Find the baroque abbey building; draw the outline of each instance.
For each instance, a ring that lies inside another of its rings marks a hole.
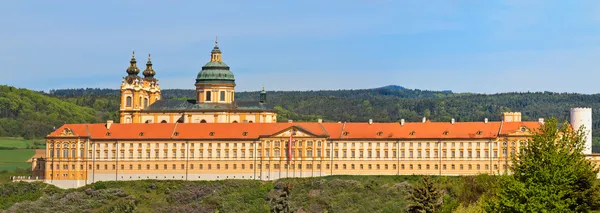
[[[31,181],[39,180],[65,188],[79,187],[99,181],[118,181],[152,179],[169,180],[208,180],[241,179],[271,180],[292,177],[313,177],[334,175],[447,175],[507,174],[513,155],[523,146],[527,146],[532,135],[543,123],[543,119],[536,121],[522,121],[520,112],[504,112],[502,121],[456,122],[432,122],[426,118],[418,122],[406,122],[402,120],[396,123],[356,122],[276,122],[277,116],[276,112],[266,107],[266,95],[263,90],[259,101],[244,103],[235,101],[235,81],[232,73],[222,61],[220,49],[215,44],[210,60],[196,77],[196,100],[184,101],[161,99],[158,81],[154,78],[155,72],[149,59],[141,78],[134,57],[121,86],[121,123],[108,122],[96,124],[65,124],[47,136],[45,157],[33,159],[32,176],[24,179]],[[591,128],[591,109],[577,108],[571,110],[571,123],[577,127],[581,125]],[[586,149],[587,158],[600,162],[600,156],[591,154],[591,150]],[[591,146],[591,138],[585,144]]]
[[[140,71],[133,54],[127,71],[128,76],[124,77],[120,87],[121,98],[120,111],[120,123],[272,123],[277,121],[277,112],[266,105],[266,93],[263,88],[258,101],[235,101],[235,81],[234,74],[230,71],[230,67],[222,61],[222,54],[216,41],[215,46],[211,52],[210,60],[198,74],[195,83],[196,93],[195,100],[161,100],[161,90],[149,57],[142,77],[138,76]]]

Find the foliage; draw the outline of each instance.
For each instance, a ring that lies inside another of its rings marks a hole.
[[[0,184],[0,197],[3,199],[0,199],[0,209],[6,209],[15,203],[30,200],[30,201],[35,200],[39,198],[44,194],[53,194],[60,190],[59,189],[51,185],[41,183],[41,182],[30,183],[20,182],[14,183],[6,183]]]
[[[293,178],[262,182],[253,180],[197,181],[159,180],[118,181],[99,182],[77,189],[59,189],[43,183],[27,183],[21,182],[0,184],[0,207],[10,212],[174,212],[399,212],[405,209],[410,190],[420,181],[420,176],[330,176],[310,178]],[[458,206],[457,199],[450,196],[456,196],[456,187],[463,177],[435,177],[438,187],[444,198],[442,212],[450,212]]]
[[[54,127],[58,127],[66,123],[86,123],[99,121],[95,110],[90,108],[78,106],[74,104],[63,101],[59,99],[25,89],[20,89],[13,87],[0,85],[0,136],[11,136],[22,137],[26,139],[45,137]]]
[[[407,89],[396,85],[372,89],[307,91],[269,91],[267,103],[279,110],[279,120],[314,121],[320,118],[326,121],[342,121],[365,122],[371,119],[377,122],[396,122],[402,119],[414,122],[420,121],[423,115],[434,121],[449,121],[452,117],[459,121],[483,121],[485,117],[494,120],[501,120],[501,112],[512,111],[519,111],[523,113],[523,120],[535,121],[541,117],[557,117],[561,119],[568,119],[570,108],[583,106],[595,108],[600,108],[600,94],[589,95],[569,93],[535,92],[519,93],[484,94],[456,93],[449,91],[429,91],[414,89]],[[119,107],[119,91],[115,89],[89,89],[77,89],[55,90],[50,91],[50,95],[79,105],[96,109],[98,114],[110,119],[118,120],[117,112]],[[191,99],[195,97],[193,89],[163,89],[162,94],[163,99]],[[236,92],[236,100],[243,101],[258,100],[259,91],[252,92]],[[600,120],[593,120],[593,136],[600,136]],[[594,110],[593,117],[600,117],[600,110]]]
[[[572,130],[566,122],[559,127],[557,119],[549,119],[538,131],[529,142],[530,146],[523,146],[517,156],[513,156],[511,169],[513,175],[502,177],[501,186],[498,197],[495,201],[491,202],[487,210],[491,212],[588,212],[599,207],[600,189],[596,177],[598,170],[593,163],[587,160],[582,152],[584,145],[583,134],[581,130]]]
[[[444,200],[444,196],[443,192],[436,183],[435,180],[431,179],[427,176],[423,176],[422,183],[412,187],[411,192],[409,198],[410,203],[407,207],[407,212],[430,213],[440,212]]]
[[[275,185],[274,189],[270,195],[270,201],[271,209],[270,209],[272,213],[290,213],[289,200],[291,196],[291,188],[292,190],[291,184],[287,184],[279,183]]]

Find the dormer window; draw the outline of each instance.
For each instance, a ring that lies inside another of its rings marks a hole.
[[[140,136],[144,136],[144,132],[140,132],[139,135]]]
[[[343,133],[343,136],[348,136],[349,135],[349,131],[348,133],[347,131]]]
[[[412,136],[416,134],[416,132],[414,131],[412,131],[408,134]]]
[[[112,133],[108,132],[107,131],[106,136],[111,136],[111,134]]]
[[[445,131],[444,130],[443,135],[448,135],[449,133],[449,131]]]
[[[483,132],[480,130],[475,133],[478,135],[482,135]]]
[[[247,136],[248,134],[248,132],[243,132],[242,134],[243,136]]]
[[[209,135],[210,136],[214,136],[215,133],[214,132],[210,132]]]
[[[526,130],[526,128],[525,127],[521,127],[520,130],[521,132],[525,132]]]
[[[382,133],[381,131],[377,133],[377,136],[382,136],[383,132]]]
[[[174,136],[179,136],[179,132],[174,132]]]

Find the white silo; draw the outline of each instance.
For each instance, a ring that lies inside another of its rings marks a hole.
[[[583,129],[585,138],[585,146],[583,150],[584,154],[592,154],[592,108],[572,108],[570,111],[570,122],[574,130],[578,130],[583,125]]]

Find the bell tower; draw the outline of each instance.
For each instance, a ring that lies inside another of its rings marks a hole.
[[[120,103],[120,123],[142,123],[140,111],[144,109],[156,101],[160,99],[160,88],[158,84],[158,80],[154,78],[156,73],[153,69],[149,54],[148,61],[146,64],[146,68],[143,73],[144,78],[139,76],[140,69],[137,66],[137,62],[135,58],[135,52],[133,52],[129,67],[126,70],[128,75],[123,78],[120,87],[120,94],[121,98]]]

